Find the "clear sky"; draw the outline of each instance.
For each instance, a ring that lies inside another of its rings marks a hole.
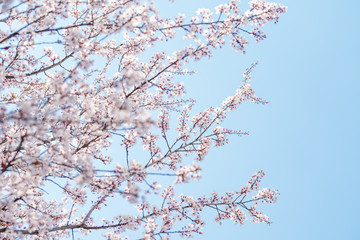
[[[229,115],[224,127],[249,131],[251,135],[239,138],[233,137],[226,147],[212,149],[202,164],[202,180],[180,187],[179,191],[187,195],[204,195],[216,190],[220,192],[239,189],[255,171],[262,169],[267,173],[261,186],[279,189],[281,195],[277,204],[261,207],[270,217],[273,225],[247,223],[239,228],[229,221],[220,226],[214,222],[214,212],[206,212],[207,224],[204,229],[204,234],[195,236],[195,240],[244,239],[261,240],[299,240],[338,239],[355,240],[360,239],[360,209],[359,205],[360,135],[360,56],[359,38],[360,34],[360,0],[335,1],[331,0],[297,0],[291,1],[281,0],[280,2],[288,6],[288,12],[282,15],[278,24],[271,24],[264,29],[269,38],[259,43],[251,42],[245,55],[226,48],[216,51],[213,58],[209,60],[205,59],[194,65],[188,65],[189,69],[199,71],[195,76],[178,78],[184,82],[190,97],[197,98],[197,109],[201,110],[211,105],[218,106],[228,96],[234,94],[236,88],[241,85],[242,73],[253,63],[259,60],[259,65],[254,69],[252,85],[258,96],[271,102],[266,106],[247,103]],[[163,0],[155,0],[162,14],[169,16],[182,12],[191,17],[199,7],[211,8],[223,2],[222,0],[178,0],[173,3]],[[167,50],[179,50],[178,42],[166,46]],[[115,208],[108,208],[105,212],[111,212]]]
[[[205,59],[194,65],[189,65],[188,69],[199,71],[195,76],[178,78],[184,82],[190,96],[197,99],[197,109],[204,109],[209,106],[218,106],[228,96],[234,94],[236,88],[241,85],[242,73],[253,63],[258,61],[259,65],[254,69],[252,85],[258,96],[270,101],[268,105],[245,104],[230,114],[223,126],[251,132],[249,136],[231,138],[230,144],[212,150],[202,164],[202,180],[180,187],[179,191],[187,195],[206,195],[215,190],[219,192],[240,189],[253,173],[261,169],[267,172],[261,187],[278,188],[281,194],[278,203],[261,207],[273,222],[273,225],[248,223],[240,227],[228,221],[221,226],[213,222],[214,212],[206,212],[207,224],[202,235],[195,235],[195,240],[235,240],[239,239],[264,240],[316,240],[320,239],[333,240],[356,240],[360,239],[360,144],[360,40],[360,0],[274,0],[288,6],[288,12],[282,15],[278,24],[269,24],[265,29],[268,38],[257,44],[251,41],[246,54],[237,53],[230,48],[226,48],[216,51],[213,58],[209,60]],[[199,7],[212,8],[226,0],[176,0],[174,4],[164,0],[155,0],[161,13],[168,16],[183,12],[188,16],[193,15]],[[176,42],[166,48],[175,50],[179,49]],[[87,238],[79,235],[75,237]],[[115,209],[106,209],[111,212]]]
[[[183,187],[184,193],[201,192],[205,194],[215,190],[221,191],[237,189],[257,170],[262,169],[267,173],[262,186],[280,189],[281,195],[278,203],[263,208],[273,221],[272,225],[248,223],[241,227],[228,222],[220,226],[212,222],[213,216],[209,213],[209,220],[203,235],[194,237],[197,239],[215,240],[220,239],[287,239],[360,239],[359,175],[360,95],[360,49],[359,45],[360,27],[360,1],[356,0],[302,0],[288,1],[279,1],[288,6],[288,12],[280,18],[280,23],[265,28],[268,38],[258,44],[252,42],[244,55],[235,52],[228,48],[216,52],[211,60],[204,60],[193,68],[199,71],[196,76],[184,80],[190,95],[196,97],[201,108],[211,105],[220,105],[224,98],[234,93],[235,88],[241,84],[242,72],[254,62],[259,60],[259,64],[253,72],[253,86],[258,96],[271,102],[267,105],[246,104],[231,115],[224,125],[249,131],[251,135],[239,138],[234,137],[229,145],[212,151],[202,165],[204,177],[198,182]],[[222,2],[218,0],[181,0],[173,4],[159,4],[160,10],[169,14],[176,11],[190,13],[195,12],[198,7],[212,7]]]

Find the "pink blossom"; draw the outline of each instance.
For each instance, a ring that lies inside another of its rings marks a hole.
[[[245,70],[242,84],[218,106],[208,107],[202,111],[194,111],[195,100],[186,96],[186,85],[178,78],[197,73],[187,64],[213,57],[213,52],[228,45],[244,53],[251,40],[260,41],[266,38],[262,27],[269,22],[277,23],[280,15],[286,11],[286,6],[261,0],[252,0],[248,10],[240,8],[239,0],[226,0],[214,10],[200,7],[195,16],[186,17],[182,14],[167,18],[163,17],[152,1],[129,0],[45,1],[2,1],[2,25],[0,36],[0,233],[1,239],[60,239],[77,238],[80,234],[91,237],[92,232],[102,230],[106,239],[127,239],[134,235],[141,239],[171,239],[173,235],[183,237],[193,237],[201,233],[206,221],[202,214],[205,209],[212,211],[215,221],[221,223],[227,220],[240,225],[249,221],[270,223],[269,217],[257,208],[262,203],[276,203],[279,191],[266,188],[259,190],[264,171],[256,172],[243,187],[223,193],[214,192],[208,196],[198,197],[178,193],[178,185],[201,179],[202,163],[213,147],[220,147],[231,141],[231,135],[243,136],[249,134],[241,130],[227,129],[223,125],[230,112],[236,110],[247,100],[265,105],[266,101],[256,96],[251,84],[251,73],[256,63]],[[164,43],[178,38],[187,39],[190,43],[169,53],[161,49]],[[129,210],[112,206],[119,203],[129,205]],[[111,215],[102,214],[104,208],[111,208]]]

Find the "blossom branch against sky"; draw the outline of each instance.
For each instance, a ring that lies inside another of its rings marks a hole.
[[[255,95],[250,80],[255,63],[244,73],[242,85],[218,107],[209,107],[200,112],[194,111],[195,99],[187,98],[184,84],[177,81],[181,76],[195,74],[184,67],[205,58],[211,58],[215,50],[229,45],[237,51],[244,52],[250,41],[258,42],[267,38],[262,29],[267,23],[276,23],[287,8],[281,4],[258,0],[251,1],[247,10],[241,10],[239,1],[231,0],[215,7],[215,11],[203,8],[199,9],[194,17],[186,18],[183,14],[173,18],[163,18],[153,2],[136,0],[100,1],[4,1],[1,6],[0,23],[0,92],[0,146],[1,152],[0,165],[0,234],[3,239],[14,239],[21,237],[32,239],[57,239],[73,237],[79,233],[86,235],[96,230],[103,230],[103,237],[110,239],[125,239],[128,233],[143,239],[169,239],[173,236],[190,237],[201,234],[205,221],[202,213],[203,209],[212,210],[216,223],[230,220],[241,226],[245,221],[271,223],[270,218],[257,208],[260,203],[275,203],[278,197],[278,191],[259,187],[264,171],[256,172],[244,187],[221,194],[215,192],[209,196],[197,197],[184,195],[176,196],[175,187],[200,179],[202,161],[211,149],[228,143],[230,135],[247,135],[244,131],[229,129],[222,126],[229,113],[235,110],[246,101],[263,104],[268,103]],[[139,212],[128,215],[120,209],[114,209],[113,215],[99,217],[112,199],[130,204]],[[186,44],[170,54],[161,47],[167,42],[174,41],[181,36]],[[140,147],[151,156],[134,159],[132,152]],[[108,153],[114,140],[118,146],[120,158]],[[58,191],[53,197],[49,192],[54,188]]]

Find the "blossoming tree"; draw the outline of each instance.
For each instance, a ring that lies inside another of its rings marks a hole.
[[[242,85],[218,107],[211,107],[197,113],[192,109],[195,101],[186,98],[184,86],[177,81],[179,75],[193,74],[184,67],[190,63],[212,55],[213,51],[228,43],[236,50],[244,51],[250,37],[258,41],[266,38],[261,28],[268,22],[277,22],[280,14],[286,11],[286,6],[261,0],[252,0],[247,11],[240,9],[239,0],[230,0],[216,7],[214,12],[208,9],[199,9],[194,17],[188,18],[181,14],[172,18],[161,17],[151,0],[5,0],[0,3],[0,221],[0,239],[59,239],[99,231],[107,239],[122,239],[129,235],[143,239],[169,239],[173,237],[189,237],[200,232],[205,223],[202,214],[204,209],[213,210],[215,221],[229,220],[241,225],[246,220],[269,223],[270,219],[257,208],[258,204],[276,202],[278,192],[267,188],[259,190],[259,184],[265,172],[256,172],[243,187],[223,194],[213,193],[203,197],[194,197],[176,193],[176,186],[199,178],[201,169],[199,165],[211,147],[221,146],[228,142],[229,135],[243,135],[241,131],[226,129],[221,126],[229,111],[233,111],[243,102],[249,100],[258,103],[266,102],[255,96],[249,82],[252,65],[245,73]],[[100,214],[113,199],[134,205],[134,214],[125,214],[119,209],[112,209],[112,214]],[[188,45],[170,55],[161,49],[163,43],[174,40],[179,35]],[[149,156],[134,160],[130,150],[141,146]],[[114,157],[107,151],[112,141],[118,141],[120,157]],[[51,189],[58,189],[56,193],[51,194]]]

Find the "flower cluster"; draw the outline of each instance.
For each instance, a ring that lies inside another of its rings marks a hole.
[[[126,239],[129,233],[139,235],[141,239],[169,239],[174,233],[186,238],[201,232],[205,222],[200,213],[206,208],[214,210],[216,221],[231,220],[241,226],[249,216],[256,222],[269,222],[269,218],[256,208],[259,202],[270,203],[277,202],[278,190],[263,189],[251,198],[249,194],[258,189],[263,172],[257,172],[241,190],[197,198],[185,195],[175,196],[177,185],[200,179],[201,164],[212,147],[227,144],[231,135],[243,135],[248,133],[221,126],[229,111],[235,110],[245,101],[267,103],[255,95],[250,83],[250,74],[256,63],[245,71],[243,84],[218,107],[211,107],[199,112],[194,112],[195,99],[187,98],[184,84],[177,79],[196,72],[187,70],[186,65],[213,56],[213,51],[228,44],[237,50],[244,51],[253,37],[256,42],[265,38],[262,27],[269,22],[277,22],[281,13],[287,11],[285,6],[263,0],[251,0],[249,10],[241,11],[239,0],[226,0],[213,11],[202,7],[190,18],[180,14],[172,18],[163,18],[152,1],[142,0],[44,0],[5,1],[0,5],[0,239],[57,239],[68,238],[80,233],[86,235],[98,230],[104,230],[107,239]],[[99,216],[98,212],[116,202],[136,206],[137,212],[122,212],[122,208],[112,210],[113,216]],[[164,43],[179,37],[186,39],[186,45],[169,54],[162,49]],[[141,151],[146,152],[146,157],[139,156]],[[109,154],[115,149],[117,154]]]

